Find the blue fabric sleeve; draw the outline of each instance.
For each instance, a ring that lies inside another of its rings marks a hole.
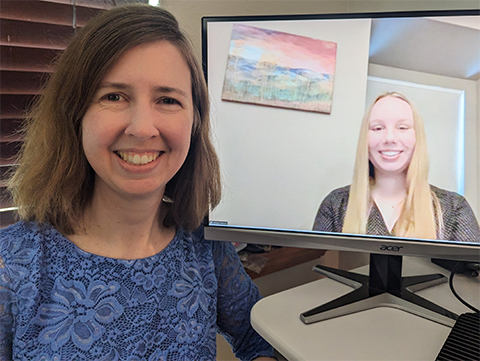
[[[214,258],[218,282],[218,307],[217,324],[219,331],[230,344],[237,358],[241,360],[252,360],[258,357],[263,356],[273,357],[273,349],[252,327],[250,321],[250,313],[253,306],[261,297],[257,287],[245,271],[237,254],[233,246],[230,242],[214,242]]]
[[[11,290],[11,279],[5,267],[4,260],[0,253],[0,361],[12,360],[12,339],[13,319],[12,315],[13,293]]]

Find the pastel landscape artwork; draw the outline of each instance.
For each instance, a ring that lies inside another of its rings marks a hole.
[[[222,95],[223,100],[256,104],[277,107],[331,114],[337,43],[332,42],[239,24],[233,26]]]

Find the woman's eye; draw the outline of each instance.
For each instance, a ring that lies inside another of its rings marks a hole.
[[[121,100],[121,96],[118,94],[108,94],[103,98],[108,101],[117,102]]]
[[[128,97],[122,94],[118,93],[106,93],[108,94],[100,95],[99,102],[102,106],[111,109],[117,109],[115,110],[123,109],[129,106],[129,101]]]
[[[180,104],[177,100],[173,98],[165,97],[166,98],[162,98],[160,102],[162,103],[160,104],[173,105],[180,105]]]

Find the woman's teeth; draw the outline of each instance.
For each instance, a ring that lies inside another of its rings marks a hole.
[[[159,152],[153,153],[143,154],[141,155],[136,153],[132,153],[128,152],[118,151],[117,154],[126,162],[130,164],[137,165],[144,165],[149,163],[157,159],[160,154]]]
[[[395,156],[399,154],[401,152],[397,151],[381,151],[380,153],[386,156]]]

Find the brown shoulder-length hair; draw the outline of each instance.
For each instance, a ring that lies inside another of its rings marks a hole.
[[[378,96],[365,113],[361,127],[357,149],[353,179],[350,189],[349,199],[342,232],[366,234],[368,218],[373,202],[369,189],[375,184],[375,170],[369,159],[368,140],[369,118],[374,105],[380,100],[386,97],[394,97],[407,103],[412,109],[416,139],[415,148],[406,174],[407,194],[400,216],[394,227],[393,231],[395,236],[431,239],[439,238],[443,225],[440,204],[435,194],[431,191],[428,179],[428,171],[429,165],[425,130],[423,120],[414,106],[403,94],[396,92],[388,92]]]
[[[41,224],[49,223],[66,235],[76,233],[82,228],[84,211],[92,198],[95,178],[95,174],[84,154],[82,143],[82,120],[102,79],[125,51],[141,44],[157,41],[168,41],[179,49],[190,68],[194,115],[190,148],[184,164],[173,178],[167,183],[165,193],[173,202],[167,204],[168,211],[162,222],[167,227],[181,227],[189,231],[198,227],[209,210],[219,203],[221,190],[218,159],[210,139],[209,104],[206,83],[190,42],[180,29],[177,20],[166,10],[144,4],[136,4],[114,8],[99,14],[82,28],[57,61],[56,68],[28,115],[25,128],[25,140],[18,158],[19,165],[9,180],[9,188],[21,219],[35,221]]]

